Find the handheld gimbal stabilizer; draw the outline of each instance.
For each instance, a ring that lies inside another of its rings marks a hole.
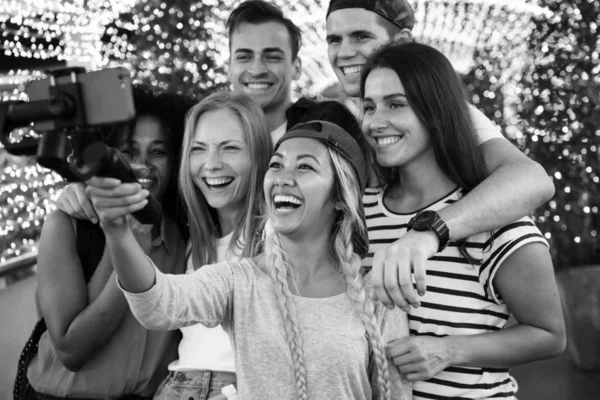
[[[83,168],[76,168],[68,162],[69,144],[69,136],[81,134],[83,128],[125,122],[135,117],[130,77],[128,71],[122,68],[108,69],[86,73],[83,68],[76,67],[50,71],[48,79],[29,82],[26,89],[30,102],[16,101],[0,102],[0,141],[8,152],[14,155],[35,155],[39,164],[56,172],[69,181],[84,181],[93,176],[113,177],[125,182],[137,182],[135,174],[120,152],[98,141],[87,146],[82,152]],[[151,224],[159,221],[162,213],[161,204],[150,196],[147,206],[143,209],[131,214],[143,224]],[[41,138],[25,138],[17,143],[11,143],[9,136],[12,129],[28,126],[33,124],[36,132],[41,133]]]

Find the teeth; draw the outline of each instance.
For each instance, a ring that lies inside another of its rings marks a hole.
[[[208,185],[214,186],[219,185],[223,185],[232,181],[234,179],[230,177],[227,178],[205,178],[206,181]]]
[[[362,66],[353,66],[349,67],[342,67],[342,72],[343,70],[344,75],[359,74],[362,70]]]
[[[247,87],[253,90],[263,90],[268,89],[271,85],[267,83],[249,83],[248,82]]]
[[[152,180],[150,179],[144,178],[140,178],[142,179],[138,179],[139,182],[143,184],[148,184],[152,182]]]
[[[381,146],[385,146],[393,144],[399,142],[401,139],[401,137],[397,136],[391,136],[389,137],[378,137],[376,140],[378,145]]]
[[[283,195],[275,195],[274,198],[274,202],[277,203],[285,202],[300,205],[302,204],[302,201],[296,197]]]

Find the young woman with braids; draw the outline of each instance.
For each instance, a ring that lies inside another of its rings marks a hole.
[[[86,189],[98,214],[112,255],[118,261],[117,274],[134,314],[148,328],[161,330],[174,329],[198,323],[211,327],[221,324],[229,334],[235,353],[238,392],[243,400],[260,399],[410,399],[410,388],[386,357],[384,342],[407,335],[405,315],[397,310],[389,311],[371,303],[359,271],[361,258],[366,253],[368,241],[361,203],[361,193],[366,181],[364,158],[356,141],[337,125],[320,121],[298,125],[284,135],[276,146],[263,185],[266,203],[267,226],[263,252],[256,257],[204,266],[190,275],[180,277],[161,273],[137,246],[124,220],[127,213],[143,207],[145,194],[123,198],[123,192],[136,192],[136,187],[110,179],[92,178]]]
[[[565,345],[565,331],[552,263],[545,239],[529,218],[523,218],[491,232],[472,236],[463,241],[446,243],[449,233],[436,211],[458,200],[485,179],[485,166],[471,121],[460,81],[451,64],[439,51],[423,44],[409,43],[384,47],[370,58],[364,68],[361,82],[364,108],[363,129],[373,149],[384,187],[367,190],[364,199],[365,213],[369,225],[370,249],[363,266],[370,268],[374,294],[383,302],[400,304],[399,274],[408,272],[398,266],[409,262],[387,247],[412,229],[427,232],[430,240],[440,244],[438,253],[423,265],[415,265],[415,276],[428,275],[426,294],[419,279],[420,306],[409,310],[410,336],[388,343],[388,351],[403,374],[413,383],[414,399],[487,398],[514,399],[516,387],[508,372],[508,367],[561,354]],[[518,324],[507,328],[506,323],[512,312]]]

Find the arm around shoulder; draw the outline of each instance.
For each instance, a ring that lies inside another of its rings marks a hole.
[[[439,214],[449,227],[451,239],[456,240],[502,227],[528,214],[549,200],[554,195],[554,186],[551,179],[542,166],[529,158],[520,151],[506,139],[490,139],[481,145],[489,176],[460,200],[440,210]]]

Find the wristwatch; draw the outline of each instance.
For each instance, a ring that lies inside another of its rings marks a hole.
[[[416,231],[426,231],[431,230],[435,232],[439,239],[439,245],[438,252],[442,251],[448,245],[449,239],[449,230],[445,222],[441,218],[437,212],[430,210],[426,210],[418,213],[408,222],[408,230],[413,229]]]

